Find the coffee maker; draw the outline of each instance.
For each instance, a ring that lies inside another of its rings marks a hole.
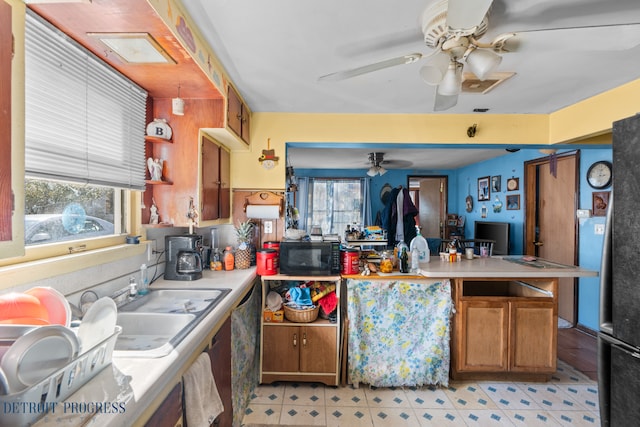
[[[165,236],[165,269],[164,278],[167,280],[173,280],[190,281],[202,278],[202,256],[203,238],[201,235],[189,234],[184,235],[179,235]]]

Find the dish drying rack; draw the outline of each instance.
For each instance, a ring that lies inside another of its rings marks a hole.
[[[0,405],[4,407],[16,403],[35,404],[35,411],[26,410],[3,412],[0,418],[0,427],[19,427],[31,425],[53,408],[57,411],[63,410],[57,405],[64,401],[104,369],[111,364],[113,352],[117,337],[122,331],[121,326],[116,326],[113,334],[90,349],[79,355],[66,365],[31,387],[17,393],[6,395],[0,395]]]

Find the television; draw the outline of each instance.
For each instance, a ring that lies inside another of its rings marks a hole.
[[[494,255],[509,255],[510,235],[510,223],[502,222],[476,221],[474,225],[474,239],[486,239],[495,241],[492,253]]]

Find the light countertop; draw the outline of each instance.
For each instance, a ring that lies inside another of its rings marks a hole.
[[[114,352],[112,367],[106,368],[62,404],[57,405],[55,413],[49,413],[37,422],[35,426],[113,426],[134,425],[152,403],[163,397],[175,383],[175,379],[182,375],[201,351],[205,350],[208,338],[217,330],[242,298],[251,289],[255,274],[255,267],[243,270],[221,271],[204,270],[202,279],[195,281],[170,281],[161,279],[153,283],[152,288],[203,289],[218,288],[230,288],[231,292],[190,332],[188,336],[167,355],[159,358],[133,358],[122,357],[122,352]],[[104,412],[95,414],[97,403],[103,403]]]
[[[441,261],[439,257],[431,257],[430,262],[422,266],[418,276],[414,273],[406,274],[399,273],[386,275],[373,274],[369,276],[355,275],[343,276],[349,278],[398,280],[407,279],[432,278],[547,278],[574,277],[597,277],[599,272],[575,266],[564,265],[547,261],[539,258],[535,261],[531,262],[522,261],[522,254],[514,256],[497,256],[485,258],[476,257],[472,260],[468,260],[463,257],[460,262]]]

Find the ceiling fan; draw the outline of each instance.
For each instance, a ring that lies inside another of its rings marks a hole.
[[[545,30],[533,30],[503,33],[488,42],[480,40],[488,29],[488,18],[493,0],[437,0],[425,9],[420,20],[425,45],[434,50],[429,54],[413,53],[355,68],[320,76],[319,81],[338,81],[399,65],[414,63],[424,58],[429,60],[420,70],[420,76],[425,83],[436,87],[434,111],[443,111],[456,106],[459,94],[462,90],[464,66],[480,80],[485,80],[495,71],[502,61],[502,54],[511,52],[528,53],[556,50],[625,50],[640,44],[640,24],[628,24],[579,27]]]
[[[397,168],[405,168],[411,166],[412,162],[404,160],[384,160],[384,153],[380,152],[372,152],[368,154],[368,163],[370,167],[367,172],[367,175],[372,177],[378,175],[383,176],[388,170],[382,166],[384,165],[391,165]]]

